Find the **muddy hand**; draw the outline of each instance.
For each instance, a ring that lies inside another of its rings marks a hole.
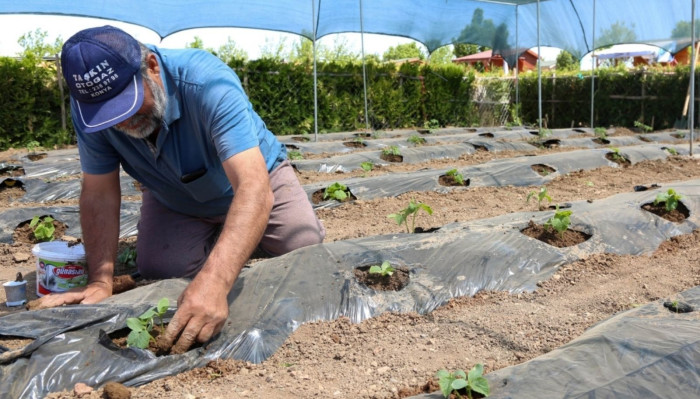
[[[196,278],[182,294],[178,301],[178,309],[169,323],[162,340],[157,341],[159,348],[166,350],[172,348],[169,353],[174,354],[184,353],[196,342],[205,343],[221,330],[228,316],[228,304],[225,295],[211,295],[210,291],[198,287]]]
[[[85,287],[75,288],[67,292],[50,294],[35,300],[30,301],[25,307],[29,310],[37,310],[72,304],[93,304],[101,301],[111,295],[111,289],[101,284],[92,284]]]

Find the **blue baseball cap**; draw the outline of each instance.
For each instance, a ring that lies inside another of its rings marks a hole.
[[[144,99],[142,78],[139,72],[141,63],[141,50],[139,42],[125,32],[113,26],[104,26],[81,30],[64,43],[61,54],[61,63],[63,75],[68,85],[77,117],[77,121],[86,133],[93,133],[113,126],[127,119],[140,110]]]

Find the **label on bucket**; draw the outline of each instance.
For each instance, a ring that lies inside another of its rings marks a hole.
[[[37,272],[37,292],[39,296],[60,292],[64,292],[73,288],[87,285],[87,270],[85,262],[62,262],[39,258]]]

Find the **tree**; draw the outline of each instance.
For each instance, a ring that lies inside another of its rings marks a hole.
[[[189,43],[186,43],[185,47],[187,48],[191,48],[200,49],[204,50],[218,56],[218,55],[213,48],[205,48],[203,42],[203,40],[198,36],[194,36],[193,42]]]
[[[454,53],[459,57],[483,51],[489,47],[498,50],[508,49],[508,39],[509,33],[506,24],[502,23],[497,27],[492,19],[485,19],[483,9],[477,8],[474,12],[470,23],[464,27],[457,38],[453,39],[453,43],[470,43],[478,48],[471,47],[461,48]],[[467,49],[474,52],[466,54],[461,53]]]
[[[292,52],[288,50],[286,45],[287,37],[281,37],[275,42],[268,38],[265,39],[265,44],[261,48],[261,58],[272,59],[281,61],[287,59],[292,59]]]
[[[400,44],[395,47],[391,47],[383,53],[383,61],[406,59],[411,58],[418,58],[422,60],[425,59],[425,56],[422,49],[417,46],[416,42],[410,42],[412,43]]]
[[[458,43],[454,43],[454,54],[457,58],[478,53],[490,49],[490,48],[477,45],[478,44]]]
[[[317,54],[321,54],[320,59],[326,62],[334,62],[344,64],[360,60],[359,54],[353,52],[350,47],[346,37],[336,36],[333,43],[333,47],[323,46],[319,49],[317,49]]]
[[[556,69],[564,71],[567,70],[579,70],[579,65],[571,53],[567,51],[563,50],[557,55],[556,62]]]
[[[438,48],[431,53],[429,59],[430,64],[437,65],[451,64],[451,62],[454,57],[452,46],[447,45]]]
[[[634,31],[634,24],[632,24],[631,28],[626,26],[624,22],[615,22],[607,29],[602,30],[600,35],[596,39],[596,46],[602,48],[616,44],[627,43],[633,43],[636,39],[636,34]]]
[[[44,57],[50,57],[60,53],[63,43],[63,41],[59,35],[52,44],[47,43],[48,33],[37,27],[36,31],[24,33],[18,40],[18,44],[24,49],[18,55],[24,58],[31,58],[37,62]]]
[[[691,35],[691,21],[678,21],[671,34],[671,38],[676,39],[689,39]],[[697,32],[700,27],[700,19],[695,21],[696,37],[698,32]]]
[[[226,43],[220,46],[217,52],[219,58],[223,60],[227,64],[234,60],[240,60],[244,61],[248,60],[248,55],[246,51],[240,48],[238,48],[236,42],[229,37],[228,37]]]

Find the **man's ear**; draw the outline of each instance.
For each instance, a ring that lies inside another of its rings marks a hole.
[[[155,54],[149,53],[146,60],[148,66],[148,70],[147,72],[150,77],[155,81],[162,85],[160,74],[160,67],[158,61],[158,59]]]

